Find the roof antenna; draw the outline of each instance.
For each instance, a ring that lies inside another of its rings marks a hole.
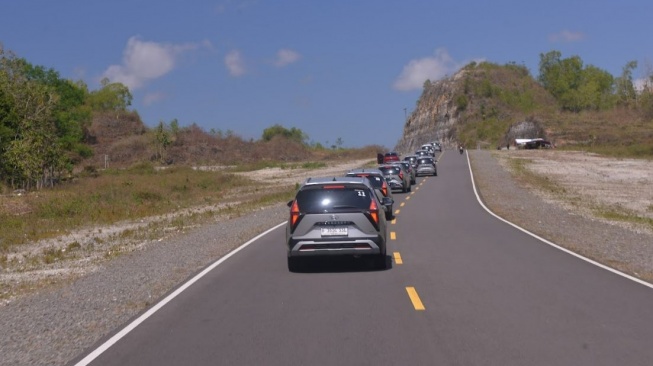
[[[334,175],[333,179],[334,183],[336,181],[336,177]]]

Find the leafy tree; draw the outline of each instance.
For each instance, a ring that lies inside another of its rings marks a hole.
[[[56,133],[60,143],[65,150],[75,153],[83,157],[89,157],[92,153],[91,149],[83,143],[84,131],[90,126],[91,118],[91,108],[86,104],[86,100],[88,93],[86,85],[83,82],[77,83],[61,78],[58,72],[52,69],[47,69],[42,66],[35,66],[22,59],[17,59],[22,68],[22,72],[28,80],[32,80],[49,88],[59,97],[54,107],[53,115],[56,127]]]
[[[40,188],[46,184],[52,185],[54,177],[62,172],[65,166],[65,157],[57,137],[57,130],[54,116],[59,98],[49,85],[33,80],[25,70],[25,61],[10,54],[6,56],[0,48],[0,119],[0,171],[4,180],[10,183],[13,187],[32,188]]]
[[[629,105],[635,102],[636,98],[636,92],[633,83],[633,78],[632,76],[633,72],[637,67],[637,61],[630,61],[623,67],[621,76],[616,79],[616,93],[617,99],[619,104],[624,105]]]
[[[584,67],[583,62],[578,56],[562,59],[560,51],[551,51],[545,54],[540,54],[539,74],[538,80],[546,90],[550,92],[558,101],[563,109],[576,112],[586,109],[603,109],[612,106],[611,94],[615,79],[607,72],[591,65]]]
[[[282,136],[301,143],[305,144],[309,137],[300,129],[295,127],[288,129],[278,124],[272,126],[267,128],[263,131],[262,138],[265,141],[269,141],[276,136]]]
[[[164,122],[160,121],[156,128],[154,132],[155,142],[157,152],[157,156],[163,163],[165,160],[165,154],[167,149],[172,142],[170,135],[168,131],[168,128]]]
[[[126,111],[131,104],[133,97],[128,88],[128,87],[120,83],[111,83],[108,78],[104,78],[101,82],[102,87],[99,90],[91,92],[88,98],[88,103],[94,111],[103,111],[119,112]]]

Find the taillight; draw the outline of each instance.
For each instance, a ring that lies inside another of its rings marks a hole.
[[[399,177],[402,181],[403,179],[403,173],[401,170],[399,173]]]
[[[300,217],[300,213],[297,201],[296,199],[291,206],[290,215],[290,221],[291,229],[294,230],[298,222]]]
[[[381,190],[384,196],[387,197],[388,195],[388,188],[385,180],[383,180]]]
[[[371,218],[376,226],[378,226],[379,222],[379,210],[375,200],[371,200],[371,202],[369,208]]]

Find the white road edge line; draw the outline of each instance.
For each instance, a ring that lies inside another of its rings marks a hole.
[[[501,221],[545,243],[553,247],[578,258],[601,268],[645,286],[653,289],[653,284],[627,274],[607,266],[569,250],[543,238],[499,216],[486,207],[482,201],[477,191],[468,151],[466,151],[468,166],[473,187],[477,200],[482,207],[490,214]]]
[[[286,220],[284,222],[269,229],[248,241],[219,259],[192,278],[140,316],[101,345],[77,363],[76,366],[85,366],[93,361],[113,345],[164,306],[193,284],[203,277],[219,265],[238,252],[262,237],[282,226],[286,224]]]

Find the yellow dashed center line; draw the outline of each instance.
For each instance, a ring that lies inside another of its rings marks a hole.
[[[400,211],[398,208],[395,212],[395,215],[397,215],[401,212]]]
[[[401,256],[399,252],[393,252],[393,256],[396,264],[400,265],[404,263],[403,262]]]
[[[392,220],[391,219],[391,224],[394,224],[392,225],[396,224],[396,218]]]
[[[396,240],[396,234],[395,232],[391,232],[390,235],[391,240]]]
[[[412,197],[408,196],[407,195],[406,200],[410,200],[410,198]]]
[[[410,195],[414,195],[415,193],[416,192],[411,192]]]
[[[415,309],[416,310],[420,311],[425,310],[425,308],[421,300],[414,287],[406,287],[406,290],[411,301]]]
[[[402,202],[400,205],[400,207],[404,207],[405,203],[406,202]]]
[[[419,190],[420,187],[419,186],[415,188],[415,190]]]

